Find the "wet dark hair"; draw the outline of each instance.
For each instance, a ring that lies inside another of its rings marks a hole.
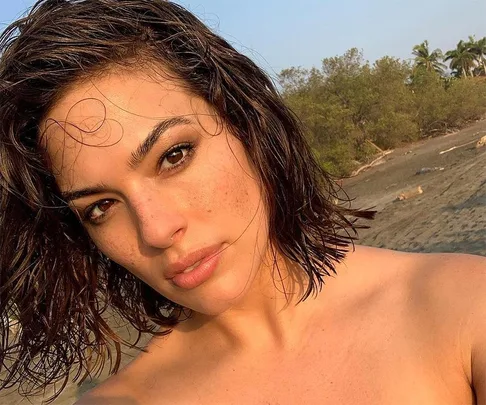
[[[29,14],[10,25],[0,37],[0,342],[1,389],[20,382],[23,393],[30,394],[53,383],[66,384],[73,369],[79,371],[73,376],[79,379],[83,372],[99,368],[109,359],[112,373],[119,367],[121,340],[102,316],[110,306],[139,331],[153,333],[161,327],[165,334],[177,323],[181,309],[98,251],[76,217],[63,201],[39,144],[40,123],[49,110],[70,86],[110,68],[134,68],[152,64],[159,65],[179,79],[191,93],[206,100],[229,129],[243,144],[261,178],[268,208],[270,240],[275,249],[302,267],[310,283],[301,300],[319,292],[326,276],[334,272],[334,263],[341,260],[356,236],[356,218],[372,218],[373,212],[353,210],[335,203],[338,187],[313,158],[298,120],[285,105],[271,81],[263,71],[178,4],[160,0],[41,0],[35,4]],[[12,318],[18,322],[19,332],[14,336],[10,332]]]

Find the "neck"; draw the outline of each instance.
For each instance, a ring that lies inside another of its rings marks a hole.
[[[190,321],[192,328],[198,328],[201,332],[210,334],[213,338],[217,335],[222,338],[225,343],[235,348],[243,348],[247,351],[253,349],[266,349],[285,350],[297,345],[305,331],[307,325],[315,307],[315,300],[311,297],[306,301],[299,303],[300,299],[305,292],[307,287],[303,271],[299,266],[281,256],[277,256],[277,261],[271,260],[272,266],[262,266],[249,290],[241,301],[223,313],[214,316],[195,313]]]

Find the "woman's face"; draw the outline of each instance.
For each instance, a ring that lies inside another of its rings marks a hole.
[[[267,251],[268,236],[267,217],[258,180],[241,143],[216,121],[213,113],[205,102],[184,90],[175,81],[151,78],[147,73],[113,73],[83,82],[72,88],[50,110],[44,123],[47,149],[58,185],[72,208],[80,217],[93,241],[105,255],[131,272],[170,300],[201,313],[218,314],[238,302],[250,287]]]

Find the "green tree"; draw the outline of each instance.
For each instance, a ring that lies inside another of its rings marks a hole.
[[[469,76],[473,77],[473,74],[477,58],[477,56],[474,52],[471,47],[471,43],[462,40],[457,44],[456,49],[446,52],[445,56],[444,61],[449,61],[451,70],[453,71],[453,75],[465,78]]]
[[[445,131],[450,127],[448,119],[449,109],[449,100],[447,96],[447,92],[444,82],[440,76],[433,72],[423,70],[416,73],[410,88],[412,92],[415,106],[415,112],[413,120],[417,123],[421,137],[433,135]]]
[[[429,44],[427,40],[426,40],[420,44],[415,46],[412,53],[415,57],[415,64],[416,68],[420,69],[424,69],[430,72],[434,71],[439,74],[443,74],[445,67],[445,65],[441,62],[443,58],[443,54],[440,49],[436,49],[431,52],[429,48]]]
[[[330,93],[326,85],[326,79],[321,71],[316,69],[289,68],[282,71],[278,77],[283,96],[287,104],[298,116],[306,129],[307,138],[316,156],[324,168],[330,172],[339,175],[344,175],[353,171],[356,152],[354,148],[354,144],[351,140],[354,129],[350,116],[350,112],[335,95]]]
[[[323,74],[326,79],[326,89],[342,106],[348,110],[353,124],[357,132],[356,142],[360,143],[365,141],[367,137],[366,130],[366,124],[369,118],[373,106],[377,100],[377,95],[371,85],[371,69],[368,62],[364,60],[362,52],[356,48],[352,48],[343,55],[338,57],[326,58],[322,61],[322,70]]]
[[[482,78],[476,78],[468,80],[455,80],[447,91],[449,103],[448,120],[449,126],[458,128],[465,125],[469,122],[480,119],[486,110],[486,81]]]
[[[457,128],[481,117],[486,111],[486,79],[477,77],[467,80],[439,75],[435,68],[418,67],[402,60],[386,56],[378,60],[372,65],[363,58],[362,52],[353,47],[343,55],[324,59],[321,69],[288,68],[282,71],[279,76],[281,93],[286,103],[298,116],[304,125],[307,138],[316,156],[323,167],[334,175],[346,176],[358,167],[373,160],[379,151],[396,147],[423,137],[438,135],[452,128]],[[478,63],[474,56],[465,67],[460,65],[459,74],[470,76]],[[469,43],[461,42],[470,54],[474,48],[471,38]]]
[[[392,57],[385,56],[375,62],[372,68],[372,78],[371,83],[373,90],[377,97],[376,101],[373,106],[372,111],[367,126],[367,133],[371,141],[382,149],[388,149],[393,148],[405,142],[409,142],[418,139],[419,131],[417,124],[413,119],[415,113],[413,101],[413,94],[410,89],[406,84],[412,72],[412,67],[408,63]]]
[[[475,55],[477,64],[477,68],[475,69],[478,75],[486,75],[486,36],[476,41],[474,37],[470,37],[468,44],[471,52]]]

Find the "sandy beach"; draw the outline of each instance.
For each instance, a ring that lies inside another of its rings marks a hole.
[[[355,177],[344,180],[343,185],[349,196],[355,199],[353,203],[354,207],[368,208],[373,206],[378,212],[376,219],[370,223],[371,228],[360,232],[360,244],[414,252],[444,252],[467,253],[486,256],[486,146],[476,149],[475,144],[486,132],[486,120],[478,122],[459,132],[424,141],[394,150],[384,158],[382,163],[361,173]],[[69,383],[62,395],[52,404],[57,405],[70,405],[83,393],[95,384],[87,381],[81,387]],[[15,393],[7,395],[0,395],[0,404],[5,405],[30,404]],[[397,196],[402,192],[416,189],[420,185],[423,193],[402,201],[397,200]],[[132,351],[124,357],[123,364],[130,361],[136,351]],[[33,405],[42,404],[42,398],[31,401]]]
[[[486,146],[476,148],[476,142],[486,134],[486,120],[482,120],[457,133],[442,136],[397,149],[385,157],[383,163],[343,182],[343,186],[350,197],[354,198],[353,206],[357,208],[375,207],[378,212],[375,220],[370,223],[371,228],[360,232],[360,244],[404,251],[421,252],[443,252],[466,253],[486,256]],[[423,193],[402,201],[396,199],[400,193],[416,189],[420,186]]]

